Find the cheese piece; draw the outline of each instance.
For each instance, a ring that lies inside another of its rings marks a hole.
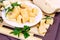
[[[27,9],[21,9],[22,20],[24,24],[25,23],[29,20],[29,18],[28,14]]]
[[[60,0],[46,0],[47,2],[48,3],[53,7],[56,9],[56,8],[60,8]]]
[[[20,14],[17,18],[17,21],[20,25],[22,23],[21,18],[22,20],[22,16]]]
[[[54,17],[55,15],[56,14],[51,14],[48,16]]]
[[[48,27],[49,29],[50,24],[46,24],[45,21],[45,19],[44,19],[42,20],[41,20],[39,28],[39,32],[41,36],[44,36],[46,34]]]
[[[37,26],[33,27],[32,27],[29,32],[33,33],[34,34],[39,34]]]
[[[60,0],[33,0],[34,3],[38,6],[45,12],[49,14],[54,13],[52,12],[58,11],[59,8],[60,10]]]
[[[50,25],[48,24],[44,24],[39,27],[39,32],[41,36],[44,36],[46,34],[47,30],[48,29]]]
[[[20,7],[19,6],[14,8],[11,16],[13,17],[11,18],[17,18],[17,17],[20,13]]]
[[[52,19],[49,19],[45,22],[48,24],[52,25],[54,20],[53,21],[53,17]]]
[[[35,21],[34,22],[35,18],[34,17],[30,17],[29,21],[30,23],[34,23]]]
[[[45,35],[47,31],[44,27],[40,26],[39,28],[39,32],[41,36],[44,36]]]

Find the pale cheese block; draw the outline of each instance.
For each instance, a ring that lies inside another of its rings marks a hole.
[[[55,17],[55,14],[51,14],[48,16]]]
[[[34,34],[39,34],[37,26],[33,27],[32,27],[29,32],[33,33]]]
[[[46,33],[48,28],[49,28],[50,25],[48,24],[44,24],[39,27],[39,32],[41,36],[45,36]]]
[[[59,10],[60,8],[60,0],[33,0],[34,4],[35,4],[41,8],[42,10],[43,11],[49,14],[50,14]]]
[[[39,28],[39,33],[42,37],[43,36],[46,34],[48,27],[49,29],[50,24],[46,24],[45,21],[45,19],[41,20],[41,22]]]
[[[48,19],[46,23],[52,25],[54,21],[52,17],[51,19]]]
[[[22,23],[21,18],[22,20],[22,16],[20,14],[17,18],[17,21],[20,25]]]

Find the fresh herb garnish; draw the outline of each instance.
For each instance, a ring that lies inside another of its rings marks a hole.
[[[30,28],[29,26],[25,25],[24,28],[21,28],[15,27],[15,29],[9,34],[18,35],[19,38],[20,33],[24,34],[25,39],[26,38],[30,36],[28,32],[29,32]]]
[[[28,32],[24,32],[24,37],[26,38],[30,36]]]
[[[47,20],[53,18],[53,17],[46,15],[46,17],[42,19],[45,19],[45,24]]]
[[[13,10],[14,9],[9,7],[6,9],[7,13]]]
[[[30,27],[26,25],[24,26],[24,30],[28,32],[30,29]]]
[[[10,8],[9,6],[7,9],[4,10],[8,11],[6,13],[6,16],[8,12],[13,11],[14,7],[16,6],[20,6],[20,3],[19,5],[16,1],[15,3],[12,3]],[[11,7],[12,7],[12,8],[11,9]]]
[[[19,5],[16,1],[15,3],[13,3],[10,5],[14,8],[16,6],[20,6],[20,3]]]
[[[22,31],[20,28],[16,27],[15,28],[13,31],[14,32],[9,33],[11,34],[18,35],[19,38],[19,36]]]
[[[30,36],[28,32],[29,32],[30,28],[29,26],[25,25],[22,32],[23,33],[25,38],[29,37]]]
[[[49,19],[53,18],[49,16],[45,16],[47,17],[42,19]]]
[[[13,8],[8,7],[8,8],[4,10],[8,11],[6,13],[6,16],[8,12],[13,11]]]

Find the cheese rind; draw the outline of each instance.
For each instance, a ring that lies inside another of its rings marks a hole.
[[[35,4],[40,7],[43,11],[49,14],[53,13],[59,10],[60,8],[60,0],[33,0],[34,4]]]

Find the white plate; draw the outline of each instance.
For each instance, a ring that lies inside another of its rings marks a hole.
[[[35,25],[41,21],[42,17],[42,12],[40,8],[33,4],[28,2],[23,2],[29,6],[33,7],[34,9],[34,7],[38,9],[39,10],[38,14],[35,18],[34,23],[29,23],[27,22],[23,24],[18,24],[18,23],[7,20],[7,18],[5,16],[6,12],[5,14],[5,10],[3,11],[2,12],[2,17],[5,22],[10,25],[14,27],[12,28],[17,27],[21,27],[22,29],[24,25],[26,25],[30,26],[30,27]]]

